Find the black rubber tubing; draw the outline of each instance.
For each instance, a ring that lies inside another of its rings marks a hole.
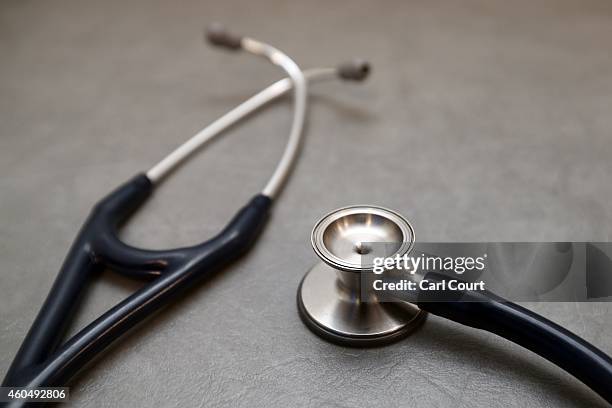
[[[139,174],[100,201],[94,208],[75,240],[45,302],[22,344],[1,386],[25,387],[62,386],[88,362],[115,340],[135,325],[176,298],[199,281],[209,276],[222,266],[240,257],[254,242],[266,222],[271,204],[271,198],[257,194],[246,206],[242,208],[219,234],[207,241],[198,245],[170,250],[145,250],[132,247],[121,242],[117,236],[118,227],[151,195],[154,186],[144,174]],[[132,277],[152,279],[149,283],[119,303],[58,347],[71,316],[78,306],[80,295],[95,273],[105,267]]]
[[[493,333],[509,340],[543,357],[571,374],[605,399],[608,403],[612,404],[612,359],[602,351],[566,329],[547,319],[514,303],[507,301],[488,291],[463,291],[458,299],[449,301],[448,292],[422,291],[419,295],[418,307],[433,314],[475,328]],[[448,280],[446,276],[435,273],[429,273],[424,278],[431,282],[437,282]],[[435,301],[442,298],[446,301]]]

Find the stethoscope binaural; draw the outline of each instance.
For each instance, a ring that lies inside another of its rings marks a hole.
[[[419,291],[408,299],[399,296],[393,299],[382,298],[372,287],[373,256],[391,257],[410,253],[415,241],[415,233],[410,223],[397,212],[382,207],[358,205],[346,207],[330,212],[315,224],[311,234],[312,247],[321,260],[308,271],[300,283],[297,294],[297,304],[300,317],[310,330],[325,339],[340,345],[355,347],[382,346],[406,337],[424,322],[427,312],[472,327],[499,335],[538,354],[570,373],[612,404],[612,359],[599,349],[562,327],[533,312],[485,290],[465,290],[456,292],[451,296],[444,290]],[[432,283],[441,283],[450,280],[447,276],[431,272],[413,279],[424,279]]]
[[[267,44],[248,37],[240,37],[227,32],[222,27],[214,26],[208,32],[208,39],[212,44],[261,56],[283,69],[290,76],[273,84],[246,101],[202,130],[145,173],[139,174],[112,192],[97,203],[76,238],[46,299],[14,359],[3,382],[3,386],[32,388],[64,385],[87,363],[135,325],[175,299],[188,289],[246,252],[257,238],[265,223],[273,201],[285,183],[299,152],[307,104],[307,85],[309,81],[337,78],[360,81],[368,75],[369,67],[366,63],[357,61],[334,68],[321,68],[302,71],[294,61],[282,52]],[[122,242],[117,236],[118,229],[152,193],[161,180],[202,146],[232,125],[271,101],[287,93],[293,89],[293,118],[287,145],[277,166],[261,193],[256,195],[240,210],[220,233],[207,241],[194,246],[167,250],[149,250],[132,247]],[[103,269],[109,269],[132,278],[149,279],[143,287],[110,309],[62,344],[59,344],[71,317],[78,305],[79,296],[91,281],[95,273]]]

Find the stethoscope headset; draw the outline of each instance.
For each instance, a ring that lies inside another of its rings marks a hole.
[[[99,201],[94,207],[73,243],[46,299],[15,357],[3,382],[3,386],[35,388],[65,385],[80,369],[113,342],[138,323],[179,297],[185,291],[244,254],[254,243],[265,224],[273,203],[287,179],[300,150],[307,104],[307,86],[309,82],[335,78],[358,81],[365,79],[369,72],[369,64],[359,61],[350,62],[334,68],[320,68],[302,71],[294,61],[278,49],[252,38],[233,35],[214,25],[206,34],[210,43],[232,50],[242,50],[265,58],[285,71],[288,77],[269,86],[209,125],[179,147],[145,173],[137,175]],[[205,144],[231,126],[266,104],[282,96],[293,89],[293,119],[286,147],[276,168],[263,190],[241,208],[223,230],[211,239],[194,246],[167,250],[149,250],[137,248],[124,243],[117,236],[118,229],[151,195],[162,179]],[[94,275],[105,268],[131,278],[149,280],[147,284],[110,309],[63,343],[59,344],[71,317],[77,308],[80,295],[91,282]],[[15,405],[24,403],[16,400]]]

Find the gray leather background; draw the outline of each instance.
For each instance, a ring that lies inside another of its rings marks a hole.
[[[46,1],[4,0],[0,7],[0,371],[4,373],[45,296],[73,238],[93,203],[105,192],[150,165],[197,130],[281,75],[258,58],[221,52],[202,45],[202,25],[216,19],[286,50],[304,67],[328,65],[359,55],[373,61],[373,78],[364,85],[333,83],[314,85],[306,146],[294,176],[276,206],[274,215],[258,246],[242,261],[146,323],[79,377],[72,390],[73,406],[223,406],[256,407],[317,406],[441,406],[542,406],[561,407],[605,405],[590,390],[551,364],[499,338],[432,317],[410,339],[386,348],[366,350],[346,349],[326,343],[310,333],[297,318],[295,290],[304,272],[317,260],[309,245],[309,231],[319,216],[336,207],[358,203],[378,204],[398,210],[411,220],[422,241],[549,240],[610,240],[612,215],[612,50],[612,4],[608,1],[532,1],[286,2]],[[247,198],[263,186],[281,152],[290,122],[288,103],[279,103],[232,131],[169,179],[122,233],[129,243],[156,248],[192,244],[215,233]],[[612,304],[550,303],[528,305],[612,354]],[[73,331],[140,286],[107,273],[90,292]]]

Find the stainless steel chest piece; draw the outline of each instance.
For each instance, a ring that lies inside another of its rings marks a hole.
[[[351,206],[338,209],[324,216],[313,228],[311,240],[314,251],[323,260],[309,270],[300,283],[297,295],[298,308],[301,319],[314,333],[332,342],[343,345],[359,347],[384,345],[407,336],[424,321],[426,313],[413,304],[395,301],[383,302],[371,287],[374,257],[387,257],[407,254],[414,244],[414,231],[409,222],[396,212],[376,206]]]

